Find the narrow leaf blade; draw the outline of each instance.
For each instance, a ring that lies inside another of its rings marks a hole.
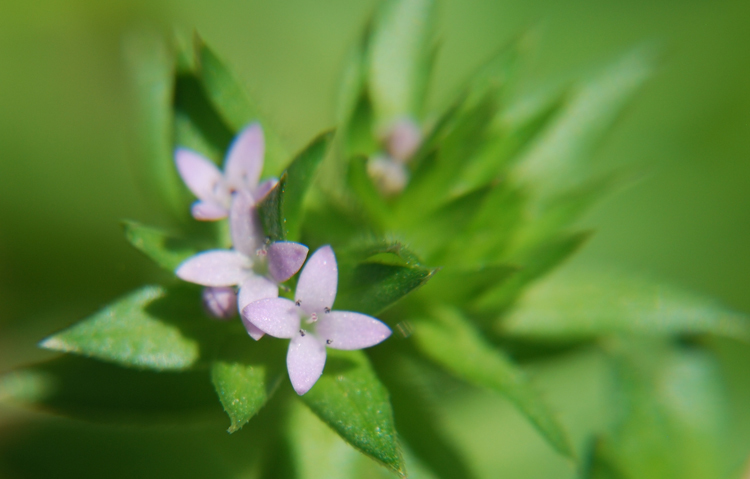
[[[191,242],[179,237],[172,236],[160,229],[146,226],[133,221],[123,221],[126,238],[133,246],[166,270],[172,272],[186,259],[198,252],[199,248]]]
[[[404,462],[398,443],[388,391],[380,382],[372,370],[366,355],[360,351],[339,351],[329,349],[325,371],[313,388],[301,398],[310,409],[322,420],[337,432],[345,441],[403,477],[406,477]]]
[[[40,347],[51,350],[77,354],[119,364],[123,366],[162,371],[188,369],[199,360],[201,349],[198,338],[202,337],[201,325],[209,323],[200,315],[199,294],[197,289],[169,291],[159,286],[146,286],[118,300],[92,316],[68,328],[45,339],[40,343]]]
[[[426,356],[458,377],[470,383],[497,391],[509,398],[529,419],[554,448],[562,454],[572,457],[574,454],[566,432],[556,419],[553,413],[534,390],[524,373],[499,351],[486,342],[466,319],[456,310],[445,310],[437,312],[433,321],[423,320],[414,323],[414,332],[412,336],[418,349]]]

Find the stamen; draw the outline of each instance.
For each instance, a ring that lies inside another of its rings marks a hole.
[[[259,256],[265,256],[267,255],[267,251],[265,248],[261,248],[256,251],[256,255]]]
[[[333,341],[332,339],[327,339],[326,342],[327,345],[331,345]]]
[[[306,336],[305,335],[305,331],[302,329],[300,329],[299,332],[302,337]]]
[[[317,315],[316,313],[312,313],[311,316],[311,320],[312,322],[316,322],[318,318],[317,319]]]
[[[299,307],[300,305],[301,307],[301,300],[299,299],[295,301],[295,305]]]
[[[327,307],[324,307],[324,311],[326,314],[331,312],[331,309]]]

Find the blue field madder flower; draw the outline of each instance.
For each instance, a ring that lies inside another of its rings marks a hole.
[[[228,150],[225,160],[223,172],[210,160],[191,150],[179,147],[175,152],[175,161],[179,174],[187,186],[198,199],[192,206],[191,211],[194,218],[205,221],[219,220],[228,217],[234,192],[245,191],[256,201],[262,199],[277,182],[276,178],[259,183],[260,177],[263,167],[265,144],[262,128],[259,123],[252,123],[241,131],[236,137]]]
[[[326,347],[344,350],[360,349],[376,345],[390,336],[391,331],[388,326],[375,318],[360,313],[331,310],[337,291],[338,272],[336,259],[331,246],[324,246],[316,251],[310,258],[300,274],[294,301],[283,298],[268,298],[253,302],[241,309],[241,314],[246,325],[251,324],[271,336],[291,339],[287,355],[287,366],[291,382],[297,394],[305,394],[316,382],[322,374],[326,359]]]

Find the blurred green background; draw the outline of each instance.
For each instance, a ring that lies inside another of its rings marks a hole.
[[[358,34],[375,3],[340,0],[268,2],[228,0],[204,1],[43,0],[0,3],[0,372],[47,355],[35,348],[36,340],[88,314],[135,286],[158,278],[156,269],[124,241],[118,220],[131,217],[153,225],[162,222],[136,180],[128,78],[121,52],[124,35],[141,30],[170,33],[173,27],[196,28],[237,71],[295,150],[332,123],[336,85],[345,51]],[[735,309],[750,313],[750,14],[748,1],[670,0],[551,1],[442,0],[437,30],[442,46],[430,98],[437,105],[486,56],[513,35],[531,26],[538,32],[538,48],[524,66],[521,92],[556,83],[601,65],[631,47],[646,42],[658,43],[664,53],[660,70],[627,110],[614,134],[597,155],[602,162],[639,164],[647,174],[640,183],[612,197],[583,221],[598,232],[575,262],[621,266],[653,275],[715,297]],[[0,477],[36,477],[47,473],[42,464],[77,449],[51,439],[71,433],[91,448],[112,433],[83,425],[66,434],[66,421],[34,422],[41,433],[28,432],[26,418],[15,408],[0,414]],[[520,462],[546,447],[513,412],[501,408],[495,417],[481,421],[467,413],[475,403],[502,401],[481,395],[460,399],[463,408],[445,418],[448,428],[471,423],[500,435],[492,448],[513,450],[514,437],[527,435],[536,449],[504,453],[480,460],[487,471],[503,461]],[[544,385],[571,416],[596,406],[597,394],[565,389],[564,373],[594,384],[600,371],[584,354],[571,359]],[[173,451],[203,448],[180,432],[149,432],[147,440],[128,430],[123,454],[145,454],[147,441],[187,443],[164,450],[170,457],[158,474],[202,473],[177,459]],[[231,442],[220,425],[195,432],[218,451]],[[38,440],[40,447],[64,448],[37,463],[21,451]],[[537,467],[568,467],[548,451]],[[736,387],[735,401],[750,397],[747,388]],[[143,477],[132,463],[123,475]],[[732,350],[737,364],[745,353]],[[221,471],[224,460],[211,456]]]

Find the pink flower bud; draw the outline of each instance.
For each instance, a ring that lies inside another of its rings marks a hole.
[[[404,163],[409,161],[419,148],[422,142],[422,133],[418,124],[411,119],[407,118],[403,118],[393,123],[384,138],[385,144],[385,148],[389,156],[398,162]]]
[[[230,287],[207,287],[203,289],[202,297],[204,309],[208,315],[216,319],[223,320],[227,320],[233,318],[237,313],[237,295],[234,288]]]

